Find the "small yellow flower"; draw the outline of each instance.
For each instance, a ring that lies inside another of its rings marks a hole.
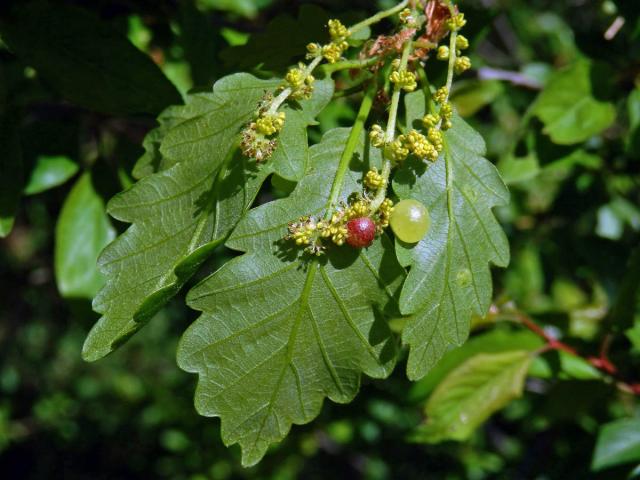
[[[448,60],[449,56],[449,48],[446,46],[440,46],[437,51],[437,59],[440,60]]]

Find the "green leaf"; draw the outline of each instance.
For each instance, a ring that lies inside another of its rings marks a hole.
[[[22,156],[20,142],[18,135],[17,123],[17,119],[7,114],[4,115],[0,114],[0,238],[5,237],[10,233],[12,229],[21,194],[23,181]]]
[[[60,185],[64,183],[77,173],[79,166],[66,156],[38,156],[35,166],[31,172],[30,177],[24,189],[24,195],[30,195],[37,194]]]
[[[512,351],[500,353],[476,355],[451,372],[438,386],[427,403],[425,410],[427,417],[426,423],[418,428],[413,437],[418,442],[435,443],[447,440],[461,441],[469,438],[476,428],[494,413],[504,407],[512,400],[521,396],[523,391],[525,378],[533,357],[529,351]]]
[[[591,74],[593,70],[592,64],[585,60],[579,60],[569,67],[555,74],[550,80],[534,104],[532,112],[545,124],[544,132],[549,135],[554,143],[568,145],[582,142],[603,131],[613,123],[616,114],[614,106],[610,103],[597,100],[593,95]]]
[[[96,263],[98,256],[105,246],[115,238],[116,233],[107,216],[102,199],[94,189],[90,173],[85,173],[78,180],[65,200],[56,226],[55,241],[55,273],[57,285],[61,295],[67,298],[86,298],[91,299],[104,284],[104,278],[97,269]]]
[[[395,298],[404,274],[394,257],[392,246],[385,236],[370,247],[359,251],[345,247],[333,247],[321,258],[311,257],[281,239],[287,232],[287,224],[303,215],[321,215],[327,210],[332,183],[349,131],[342,129],[329,132],[321,143],[311,148],[312,158],[307,172],[290,197],[263,205],[251,211],[233,232],[227,246],[247,253],[234,259],[190,291],[187,299],[189,306],[204,312],[183,336],[178,351],[178,363],[184,370],[200,374],[195,403],[201,415],[222,417],[222,439],[227,444],[239,443],[243,451],[243,465],[252,465],[258,462],[271,443],[279,441],[288,433],[291,425],[307,423],[318,415],[324,396],[338,403],[347,403],[357,394],[361,372],[376,378],[387,377],[395,363],[395,346],[383,314],[396,315]],[[380,165],[379,151],[365,150],[363,133],[341,190],[340,200],[345,200],[349,194],[362,189],[360,181],[369,165]]]
[[[259,80],[249,74],[236,74],[220,80],[214,87],[214,92],[189,96],[185,106],[170,108],[161,118],[160,130],[151,133],[152,142],[147,143],[152,160],[138,171],[143,178],[130,189],[116,196],[109,202],[108,211],[115,219],[134,224],[104,251],[99,260],[101,270],[107,277],[107,283],[94,300],[94,309],[103,315],[87,337],[83,351],[84,359],[96,360],[111,352],[138,330],[174,295],[233,229],[242,215],[250,206],[265,178],[272,172],[293,180],[304,171],[308,158],[306,128],[332,96],[333,86],[331,81],[316,82],[316,90],[312,99],[301,103],[300,109],[286,108],[287,120],[280,136],[279,146],[269,161],[261,166],[241,156],[237,150],[238,132],[251,118],[266,90],[272,90],[281,82],[277,80]]]
[[[169,104],[182,102],[177,91],[151,59],[132,45],[127,38],[85,10],[69,6],[40,1],[30,2],[19,2],[0,22],[0,30],[3,40],[22,61],[35,68],[43,78],[70,101],[83,107],[105,113],[122,115],[144,113],[157,114]]]
[[[640,460],[640,418],[627,418],[608,423],[602,426],[599,432],[591,467],[593,471],[596,471],[622,464],[634,462]]]
[[[402,290],[400,305],[402,314],[411,315],[402,334],[403,342],[410,347],[407,372],[410,379],[418,379],[425,375],[451,346],[462,344],[467,339],[471,314],[484,315],[488,309],[492,294],[492,282],[488,262],[505,267],[509,261],[508,240],[490,209],[495,206],[508,204],[509,194],[494,166],[482,157],[486,148],[481,137],[458,116],[453,119],[453,128],[446,132],[444,154],[424,171],[423,163],[409,161],[394,177],[393,189],[401,199],[413,198],[423,203],[430,212],[432,224],[427,236],[415,245],[406,245],[396,242],[396,248],[402,264],[411,268]],[[419,93],[406,96],[407,111],[416,116],[407,118],[408,126],[424,112],[424,95]]]

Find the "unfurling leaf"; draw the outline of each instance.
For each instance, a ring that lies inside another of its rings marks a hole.
[[[420,173],[420,165],[409,164],[396,174],[393,185],[394,190],[401,199],[413,198],[427,205],[433,224],[426,236],[415,245],[395,244],[401,264],[411,267],[403,288],[400,301],[401,313],[410,315],[402,334],[403,342],[410,347],[407,371],[409,378],[418,379],[425,375],[438,361],[451,346],[462,344],[467,338],[472,314],[484,315],[489,308],[492,292],[492,284],[489,263],[505,267],[509,261],[509,249],[506,236],[492,213],[492,207],[509,203],[509,194],[495,167],[484,158],[485,144],[481,137],[458,116],[453,118],[453,128],[444,133],[444,152],[436,162]],[[424,97],[422,92],[406,96],[409,126],[424,113]]]
[[[228,263],[188,293],[188,305],[204,313],[184,334],[178,352],[178,362],[182,369],[200,374],[195,403],[202,415],[222,417],[222,440],[227,444],[239,443],[243,450],[243,464],[250,465],[257,463],[271,443],[280,441],[294,424],[308,423],[318,414],[324,397],[342,403],[350,401],[358,390],[361,373],[381,379],[389,374],[395,362],[395,345],[384,316],[397,314],[396,295],[404,273],[395,258],[391,244],[384,236],[367,249],[358,250],[347,247],[330,247],[325,257],[312,257],[282,240],[287,231],[287,223],[305,215],[323,215],[327,208],[332,183],[348,134],[347,130],[333,130],[326,135],[321,143],[311,148],[311,159],[306,174],[289,198],[263,205],[251,211],[233,232],[226,246],[246,253]],[[361,190],[362,171],[380,164],[379,151],[366,149],[361,139],[341,190],[340,199],[345,200],[350,193]]]
[[[217,81],[213,92],[189,96],[184,107],[170,107],[161,117],[161,126],[150,133],[146,146],[148,151],[136,170],[137,175],[143,178],[131,188],[113,198],[108,205],[108,212],[117,219],[133,224],[127,231],[106,248],[99,260],[100,269],[107,277],[107,283],[94,300],[94,309],[103,315],[87,337],[83,351],[84,359],[97,360],[112,351],[145,324],[184,284],[211,253],[214,248],[224,240],[253,201],[264,179],[274,171],[287,179],[297,179],[306,166],[308,155],[306,128],[332,95],[333,85],[331,81],[316,82],[316,90],[312,99],[302,102],[299,110],[286,109],[287,121],[281,134],[279,145],[268,163],[260,165],[239,155],[237,151],[239,131],[251,118],[266,91],[273,91],[280,82],[276,80],[260,80],[248,74],[236,74]]]
[[[428,401],[425,410],[427,417],[426,422],[414,433],[414,439],[421,442],[436,443],[445,440],[466,440],[479,425],[495,412],[505,406],[513,399],[521,396],[527,372],[534,356],[530,351],[510,351],[496,354],[479,354],[470,358],[450,373],[438,386]]]

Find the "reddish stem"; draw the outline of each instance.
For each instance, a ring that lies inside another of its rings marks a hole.
[[[515,315],[519,322],[531,331],[545,340],[547,344],[542,351],[553,350],[563,351],[575,356],[582,358],[594,367],[612,377],[615,377],[618,372],[617,367],[608,359],[608,352],[612,339],[611,335],[607,334],[603,340],[598,357],[584,357],[574,348],[558,340],[550,335],[530,318],[522,312],[516,312]],[[620,390],[640,396],[640,383],[635,383],[631,384],[618,380],[616,384]]]

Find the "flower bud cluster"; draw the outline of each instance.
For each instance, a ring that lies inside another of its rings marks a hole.
[[[343,53],[350,47],[347,40],[351,33],[346,26],[336,19],[328,20],[328,28],[331,40],[330,43],[323,45],[316,43],[311,43],[307,45],[307,58],[313,58],[322,56],[330,63],[335,63],[341,59]]]
[[[305,74],[305,64],[301,64],[297,67],[291,68],[285,76],[285,86],[291,89],[290,97],[295,100],[302,100],[310,98],[313,92],[315,79],[311,74]]]
[[[267,160],[271,156],[277,145],[277,137],[275,137],[282,129],[284,125],[286,116],[285,112],[270,113],[268,108],[273,97],[269,96],[261,102],[258,110],[255,115],[255,119],[244,128],[241,135],[241,142],[240,146],[243,153],[246,157],[252,158],[259,162]]]
[[[406,92],[411,92],[415,90],[417,86],[416,77],[415,73],[411,72],[405,69],[392,72],[389,78],[391,82],[395,84],[397,87],[401,88]]]
[[[383,187],[384,187],[386,182],[383,176],[378,172],[377,168],[374,167],[367,172],[364,179],[364,184],[366,188],[374,192]]]
[[[446,21],[446,25],[449,30],[453,31],[457,31],[466,25],[466,20],[464,17],[464,13],[458,13],[453,16]]]

